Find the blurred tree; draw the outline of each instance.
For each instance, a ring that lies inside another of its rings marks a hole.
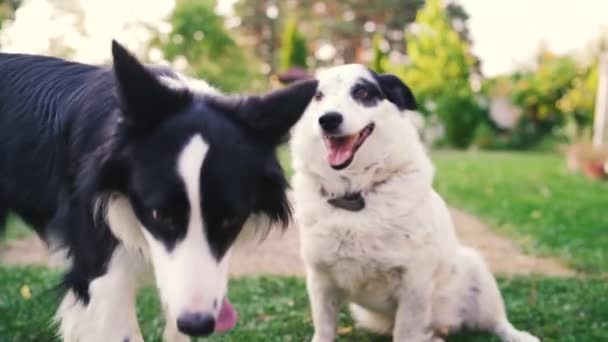
[[[584,68],[581,73],[574,78],[571,84],[571,88],[558,100],[557,105],[558,109],[564,113],[567,127],[566,128],[568,137],[572,140],[580,138],[583,135],[590,135],[595,108],[595,103],[599,78],[599,55],[608,51],[608,33],[595,42],[592,42],[590,47],[586,49],[590,54],[590,64]]]
[[[532,122],[554,124],[561,122],[564,112],[558,108],[558,100],[562,98],[570,89],[574,79],[581,74],[581,70],[578,65],[575,59],[569,56],[557,56],[544,48],[538,55],[536,69],[528,72],[521,73],[515,77],[515,83],[511,93],[511,97],[514,103],[522,108],[524,115],[528,117]]]
[[[234,7],[236,13],[240,19],[239,29],[240,33],[244,35],[248,46],[252,48],[256,55],[269,65],[268,72],[273,72],[275,68],[274,56],[276,47],[278,44],[276,32],[276,22],[279,16],[278,0],[238,0]]]
[[[566,133],[565,138],[573,138],[576,133],[562,132],[557,133],[556,128],[560,128],[568,122],[572,123],[574,130],[578,130],[579,125],[575,120],[581,120],[580,125],[587,121],[590,125],[591,118],[584,119],[586,115],[592,116],[592,109],[586,114],[579,114],[576,110],[584,111],[592,105],[594,95],[584,94],[579,91],[586,92],[593,86],[593,72],[591,68],[581,68],[576,59],[570,56],[557,56],[542,47],[536,58],[536,64],[532,69],[519,71],[507,76],[498,77],[487,82],[488,94],[492,96],[506,96],[515,105],[519,108],[522,114],[516,126],[507,132],[509,148],[529,148],[541,141],[548,134],[559,133],[553,137],[560,138],[565,137],[560,133]]]
[[[21,5],[22,1],[23,0],[0,0],[0,26],[2,25],[1,24],[4,20],[12,18],[17,8]]]
[[[330,42],[336,49],[336,62],[353,62],[358,60],[360,53],[375,32],[384,33],[395,50],[403,50],[403,27],[414,20],[417,11],[425,0],[381,0],[372,2],[365,0],[326,1],[308,0],[291,0],[287,1],[267,0],[239,0],[235,6],[235,10],[240,19],[240,30],[250,38],[250,43],[260,57],[272,64],[274,51],[273,47],[277,46],[277,36],[273,34],[276,21],[288,13],[296,13],[300,20],[299,26],[306,34],[313,47],[317,48],[324,42]]]
[[[235,43],[224,27],[224,19],[215,13],[215,0],[179,0],[170,19],[172,30],[167,37],[159,39],[159,44],[166,58],[172,61],[187,61],[189,71],[225,91],[239,91],[261,89],[264,85],[261,76],[261,69],[258,63]]]
[[[281,71],[286,71],[294,67],[297,67],[306,69],[307,63],[308,52],[305,38],[298,30],[297,22],[295,16],[293,16],[286,21],[283,33],[280,54],[280,65],[279,67]]]
[[[0,28],[2,28],[2,24],[5,20],[14,18],[13,17],[15,12],[22,2],[22,0],[0,0]]]
[[[407,45],[407,53],[411,64],[404,68],[399,68],[400,73],[403,77],[416,91],[421,101],[438,99],[445,91],[471,93],[470,81],[471,71],[474,61],[468,43],[462,40],[457,32],[453,29],[445,8],[440,0],[428,0],[424,6],[418,13],[415,23],[411,26],[406,35]]]
[[[477,103],[474,92],[471,86],[471,77],[474,72],[475,60],[470,51],[469,45],[454,28],[447,9],[442,0],[428,0],[418,13],[415,22],[408,29],[406,34],[407,48],[407,54],[410,60],[409,64],[405,66],[398,66],[387,64],[387,70],[398,75],[413,89],[422,112],[436,114],[443,124],[446,133],[445,142],[450,145],[457,147],[466,147],[471,141],[482,114],[482,110]]]
[[[470,17],[464,8],[459,2],[451,1],[447,3],[445,8],[447,15],[450,20],[451,25],[455,31],[459,33],[460,38],[470,44],[472,42],[468,28],[467,22]]]
[[[379,34],[375,34],[372,41],[372,59],[370,67],[371,69],[378,73],[384,73],[384,66],[387,57],[381,46],[384,38]]]

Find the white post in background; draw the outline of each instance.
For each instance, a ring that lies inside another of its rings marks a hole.
[[[599,76],[594,119],[593,146],[598,147],[608,145],[608,53],[603,53],[599,59]]]

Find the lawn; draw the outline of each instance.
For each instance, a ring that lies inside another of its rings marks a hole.
[[[538,278],[500,279],[501,287],[506,298],[509,314],[515,325],[541,336],[544,341],[608,341],[608,283],[600,280],[590,280]],[[230,333],[209,338],[208,341],[245,341],[249,342],[286,341],[309,341],[312,333],[310,313],[303,280],[297,278],[261,277],[237,279],[231,282],[230,296],[239,311],[240,319],[236,329]],[[56,305],[56,298],[53,289],[58,277],[55,273],[39,268],[0,268],[0,335],[3,342],[55,341],[53,329],[47,323],[53,315]],[[141,292],[138,302],[138,312],[146,341],[160,341],[163,323],[158,313],[158,304],[153,291],[147,289]],[[391,341],[385,337],[375,336],[353,327],[348,314],[343,311],[340,317],[341,341]],[[448,341],[498,341],[483,334],[462,334]],[[25,284],[31,289],[32,297],[26,300],[22,294],[22,288]]]
[[[6,229],[3,233],[0,229],[0,245],[4,242],[11,240],[20,239],[26,237],[32,233],[31,229],[27,226],[25,222],[15,215],[12,214],[7,217],[6,223]]]
[[[569,279],[533,277],[498,278],[511,319],[516,326],[534,333],[546,341],[608,341],[608,282],[597,275],[608,271],[608,215],[604,214],[608,198],[608,184],[590,181],[568,172],[559,156],[549,154],[478,152],[441,152],[432,154],[437,167],[436,188],[451,204],[476,214],[497,229],[524,243],[532,251],[558,256],[586,274],[582,277]],[[312,324],[303,280],[295,278],[262,277],[236,279],[231,282],[230,296],[239,311],[240,321],[235,330],[227,334],[215,336],[204,341],[309,341],[312,333]],[[42,268],[16,268],[0,267],[0,342],[56,341],[53,328],[48,324],[58,304],[54,289],[59,274]],[[144,289],[138,300],[138,313],[146,341],[160,341],[163,324],[156,297],[151,289]],[[390,341],[389,338],[372,335],[354,327],[347,312],[343,310],[340,317],[340,341]],[[449,338],[449,342],[464,342],[499,341],[484,334],[465,334]],[[11,239],[24,235],[21,221],[11,217],[8,231]],[[283,148],[278,152],[288,175],[292,173],[287,149]],[[31,290],[32,298],[24,298],[24,286]]]
[[[435,152],[433,156],[437,168],[436,187],[451,205],[467,210],[513,238],[521,241],[530,251],[557,256],[578,270],[593,274],[608,273],[608,183],[590,180],[567,170],[564,160],[560,155],[541,153],[474,152]]]

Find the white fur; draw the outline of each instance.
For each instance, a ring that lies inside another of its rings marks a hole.
[[[177,90],[183,89],[187,89],[204,94],[220,95],[220,93],[218,90],[205,81],[188,77],[188,76],[182,74],[176,73],[176,78],[164,75],[160,76],[159,79],[164,85]]]
[[[135,298],[138,287],[154,272],[165,315],[166,325],[163,337],[165,341],[178,342],[191,340],[177,330],[176,320],[180,314],[187,312],[199,312],[219,314],[220,305],[227,290],[229,250],[219,263],[212,255],[205,233],[200,204],[200,171],[209,147],[200,135],[195,135],[183,149],[178,159],[178,171],[186,188],[191,210],[187,234],[170,252],[144,228],[137,218],[128,199],[120,194],[112,194],[107,206],[105,216],[112,233],[121,242],[113,254],[106,273],[92,282],[89,287],[91,300],[88,305],[76,300],[76,296],[71,291],[66,294],[55,317],[60,325],[60,333],[63,341],[123,341],[128,337],[130,342],[142,341],[135,313]],[[219,94],[217,90],[204,81],[177,74],[177,78],[160,75],[159,80],[169,87],[177,89],[186,88],[198,93]],[[100,202],[94,205],[94,212],[101,209]],[[255,223],[260,221],[253,216],[248,222]],[[212,305],[216,299],[218,306]]]
[[[106,218],[111,231],[121,243],[114,251],[106,273],[92,282],[89,289],[91,299],[87,306],[78,301],[72,292],[66,293],[56,317],[60,324],[60,333],[64,341],[123,341],[128,337],[130,342],[142,340],[135,313],[135,296],[139,286],[153,268],[166,318],[166,328],[163,336],[166,341],[189,341],[188,337],[178,332],[176,322],[180,314],[188,312],[198,312],[219,314],[220,305],[227,289],[229,250],[220,263],[213,257],[205,233],[200,204],[200,171],[209,146],[196,134],[184,147],[178,159],[178,170],[186,189],[190,207],[190,216],[186,237],[170,251],[144,228],[138,220],[128,199],[121,195],[112,195],[107,208]]]
[[[229,251],[219,263],[213,255],[205,234],[205,229],[200,206],[200,171],[206,155],[208,147],[200,135],[195,135],[183,150],[178,160],[178,171],[185,185],[190,207],[190,218],[185,238],[181,241],[170,251],[166,249],[164,244],[142,228],[144,235],[148,243],[157,285],[168,315],[168,321],[173,322],[181,315],[185,313],[210,313],[217,316],[227,288]]]
[[[92,281],[89,287],[90,302],[86,305],[76,299],[75,295],[70,290],[64,297],[55,318],[60,323],[60,333],[63,341],[68,342],[88,341],[93,342],[117,341],[144,342],[138,325],[135,308],[135,299],[138,286],[138,280],[142,271],[142,264],[146,268],[143,260],[129,252],[124,246],[118,246],[114,251],[108,265],[108,272],[102,276]]]
[[[329,69],[319,75],[319,90],[325,95],[321,101],[314,100],[295,129],[291,143],[294,167],[295,213],[300,226],[301,251],[307,272],[307,285],[312,308],[315,331],[313,342],[330,342],[336,337],[336,317],[339,304],[344,300],[351,302],[354,316],[361,325],[382,333],[392,333],[394,341],[424,342],[429,341],[442,341],[441,334],[464,326],[494,332],[506,342],[536,342],[537,338],[513,328],[507,319],[502,299],[495,281],[481,257],[474,251],[462,245],[456,236],[446,204],[432,188],[433,167],[406,112],[401,112],[387,99],[372,107],[364,107],[353,101],[349,93],[356,80],[362,77],[375,82],[369,71],[361,65],[348,65]],[[339,172],[330,168],[318,123],[319,116],[331,111],[342,113],[345,134],[355,133],[373,121],[376,129],[357,152],[351,165]],[[322,187],[331,197],[362,191],[366,204],[364,211],[352,212],[330,206],[322,192]]]

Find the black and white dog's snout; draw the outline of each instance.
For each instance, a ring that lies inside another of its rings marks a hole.
[[[334,112],[328,112],[321,116],[318,121],[320,125],[324,132],[329,133],[336,133],[343,121],[343,117],[340,113]]]
[[[187,335],[192,336],[207,336],[214,332],[215,328],[215,320],[213,315],[204,313],[187,313],[182,315],[177,319],[177,324],[179,331]]]

